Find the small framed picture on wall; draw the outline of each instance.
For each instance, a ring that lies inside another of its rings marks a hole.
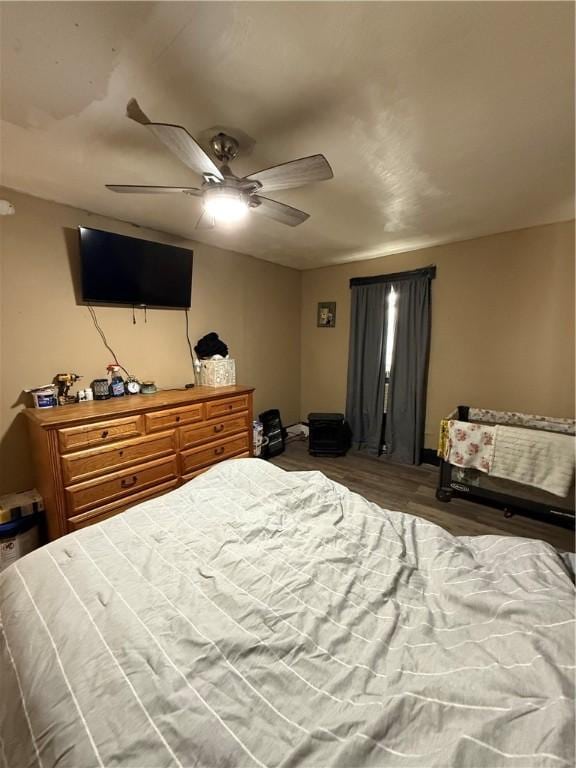
[[[334,328],[336,319],[336,302],[318,302],[317,323],[317,327]]]

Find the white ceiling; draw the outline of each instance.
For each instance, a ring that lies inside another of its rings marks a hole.
[[[571,218],[574,210],[574,4],[567,2],[199,2],[7,2],[1,6],[2,184],[14,189],[299,268],[321,266]],[[234,230],[194,232],[201,201],[187,197],[120,196],[104,189],[104,183],[197,185],[199,180],[143,128],[124,117],[128,98],[135,96],[153,121],[182,124],[204,142],[214,127],[224,127],[239,137],[247,150],[232,166],[237,175],[322,151],[333,166],[334,180],[270,195],[310,213],[312,218],[296,229],[255,217]]]

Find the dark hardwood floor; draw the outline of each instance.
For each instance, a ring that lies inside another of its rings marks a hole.
[[[481,535],[492,534],[518,536],[541,539],[564,551],[574,551],[574,532],[554,525],[521,516],[506,518],[501,511],[463,500],[455,499],[448,503],[439,502],[434,498],[439,468],[425,464],[415,467],[386,464],[351,452],[345,457],[332,458],[309,456],[306,441],[296,441],[288,444],[285,452],[271,461],[286,470],[317,470],[382,507],[409,513],[437,524],[455,535]]]

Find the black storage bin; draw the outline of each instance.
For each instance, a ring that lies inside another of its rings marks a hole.
[[[350,430],[343,414],[335,413],[310,413],[308,417],[309,427],[309,454],[317,456],[344,456],[350,447],[351,435]]]
[[[280,416],[279,410],[275,409],[271,409],[258,415],[259,419],[263,426],[263,436],[268,438],[269,442],[262,450],[262,458],[270,458],[278,455],[285,451],[285,435]]]

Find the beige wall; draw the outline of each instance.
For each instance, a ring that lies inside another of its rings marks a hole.
[[[256,386],[255,412],[278,406],[286,424],[315,411],[342,411],[345,405],[351,277],[399,271],[436,263],[437,277],[433,284],[433,316],[426,433],[426,446],[434,448],[439,419],[459,403],[564,416],[574,415],[574,222],[526,229],[433,248],[301,273],[241,254],[183,240],[0,188],[0,195],[16,204],[16,216],[0,218],[0,492],[25,488],[33,484],[24,419],[20,412],[28,400],[21,395],[24,388],[46,383],[59,371],[79,371],[87,382],[104,375],[110,357],[95,330],[86,308],[76,303],[73,277],[77,272],[77,226],[85,225],[180,245],[194,249],[193,293],[190,320],[192,341],[214,329],[227,341],[237,362],[239,382]],[[162,387],[180,386],[193,379],[181,311],[149,310],[147,325],[140,310],[134,327],[130,308],[97,308],[99,319],[122,364],[141,378],[153,378]],[[316,310],[318,301],[337,301],[336,329],[316,328]]]
[[[17,215],[0,219],[1,252],[0,289],[0,493],[33,486],[24,417],[20,412],[27,399],[21,397],[23,389],[48,383],[58,371],[79,371],[87,385],[94,378],[105,376],[110,357],[93,326],[87,308],[76,303],[71,270],[76,270],[78,256],[76,227],[83,225],[180,245],[194,249],[192,304],[190,312],[190,334],[193,343],[206,332],[216,330],[227,343],[237,362],[237,381],[255,386],[255,413],[271,407],[280,408],[285,424],[299,420],[300,375],[300,272],[244,255],[179,239],[0,188],[0,195],[15,203]],[[97,308],[98,318],[121,363],[138,377],[154,379],[160,387],[177,387],[194,380],[185,335],[184,313],[177,310],[149,310],[146,325],[142,311],[137,311],[137,324],[133,326],[130,308]]]
[[[395,272],[437,264],[437,277],[433,282],[431,346],[426,433],[426,447],[435,447],[439,420],[458,404],[514,410],[557,416],[574,416],[574,221],[521,230],[412,252],[304,272],[302,279],[302,417],[312,411],[343,411],[345,406],[350,304],[349,278]],[[337,301],[337,320],[335,329],[316,328],[316,313],[318,301]]]

